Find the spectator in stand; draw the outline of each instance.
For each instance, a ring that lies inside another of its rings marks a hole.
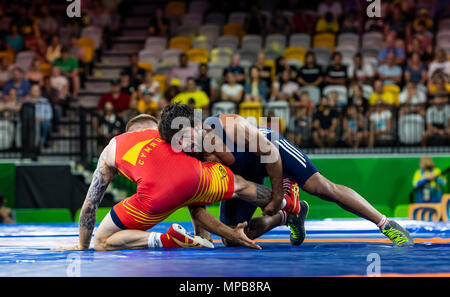
[[[134,92],[136,91],[132,85],[130,79],[129,74],[123,71],[120,74],[119,80],[120,82],[121,92],[127,94],[131,97]]]
[[[209,108],[210,100],[204,91],[198,90],[197,89],[195,78],[189,77],[187,80],[187,84],[186,91],[180,93],[172,99],[172,103],[187,104],[192,101],[196,109],[202,109],[206,112]]]
[[[400,65],[404,62],[406,57],[405,52],[402,46],[396,42],[395,36],[395,32],[394,32],[387,35],[384,48],[380,50],[378,57],[378,61],[379,65],[383,64],[387,62],[387,59],[388,53],[393,52],[394,54],[394,63]]]
[[[359,34],[361,33],[362,25],[363,21],[356,10],[352,10],[345,14],[346,15],[343,19],[342,21],[342,25],[340,31],[342,33],[352,33]]]
[[[62,44],[61,46],[59,38],[57,35],[53,35],[50,40],[50,43],[48,47],[47,46],[46,57],[45,55],[47,62],[52,63],[57,59],[60,58],[61,54]]]
[[[16,53],[21,52],[24,48],[24,38],[20,35],[18,26],[14,23],[13,22],[10,26],[10,30],[8,36],[7,34],[5,38],[6,50],[8,51],[12,51]]]
[[[427,31],[431,31],[433,28],[433,24],[434,26],[433,20],[430,15],[427,9],[421,8],[423,9],[420,9],[416,18],[413,22],[413,29],[416,30],[419,26],[423,25],[425,30]]]
[[[331,12],[327,12],[324,16],[320,17],[316,25],[315,31],[318,33],[335,33],[339,31],[339,25],[338,21],[333,15]]]
[[[1,60],[0,67],[0,88],[3,88],[4,84],[11,78],[11,70],[14,66],[11,65],[10,61],[7,57],[3,57]]]
[[[448,102],[448,94],[437,94],[431,101],[431,106],[429,106],[426,112],[426,129],[423,136],[422,141],[422,145],[425,146],[432,140],[437,142],[440,144],[448,144],[450,137],[450,105]]]
[[[305,107],[299,107],[295,109],[295,116],[291,118],[288,128],[287,138],[298,146],[303,147],[305,143],[309,143],[312,135],[312,119],[308,112],[308,109]]]
[[[427,68],[422,62],[420,58],[420,56],[418,52],[413,52],[410,59],[409,60],[404,72],[404,81],[407,82],[411,82],[425,86],[427,82],[428,75],[427,74]]]
[[[427,84],[428,92],[430,95],[441,94],[448,94],[450,93],[450,89],[449,76],[445,74],[442,70],[436,70],[434,74],[428,81],[428,86]]]
[[[420,168],[415,173],[413,179],[413,187],[421,187],[416,193],[416,203],[440,203],[445,186],[447,181],[445,177],[442,173],[440,169],[436,167],[432,159],[428,157],[421,157],[420,160]]]
[[[226,83],[224,83],[221,87],[221,100],[224,101],[232,101],[238,103],[242,101],[243,96],[243,92],[244,90],[242,85],[237,83],[236,80],[236,75],[232,72],[231,71],[226,73]]]
[[[244,91],[244,102],[258,102],[262,103],[266,101],[268,96],[268,88],[266,82],[260,78],[260,71],[256,66],[252,66],[249,71],[249,81],[245,84]]]
[[[349,66],[348,69],[348,78],[352,81],[364,84],[372,84],[374,76],[375,76],[375,72],[371,64],[369,63],[363,63],[362,61],[362,57],[360,53],[356,53],[353,59],[354,63]]]
[[[402,79],[403,72],[401,67],[395,64],[395,56],[393,52],[389,52],[387,55],[386,62],[385,64],[379,66],[377,72],[378,70],[378,75],[379,79],[383,80],[384,85],[398,85],[401,83]]]
[[[53,113],[51,105],[48,99],[41,96],[41,89],[39,85],[35,84],[31,86],[29,96],[24,98],[23,103],[32,102],[35,106],[35,118],[36,122],[39,126],[40,136],[40,145],[43,146],[48,147],[48,137],[50,133],[51,129],[51,125],[53,116]]]
[[[428,76],[431,78],[435,72],[440,70],[441,71],[448,76],[450,76],[450,62],[444,49],[440,48],[438,48],[435,53],[435,57],[433,61],[429,64]]]
[[[385,36],[390,32],[396,32],[398,38],[402,40],[409,40],[411,36],[411,22],[407,20],[404,13],[401,8],[400,4],[396,2],[393,6],[391,13],[388,17],[385,26],[384,30]]]
[[[129,109],[125,112],[122,116],[123,123],[128,123],[129,120],[140,114],[141,114],[138,110],[138,103],[135,99],[134,101],[130,101]]]
[[[236,54],[233,55],[230,65],[224,69],[223,77],[224,75],[225,77],[228,72],[233,72],[236,78],[236,82],[243,85],[245,84],[245,73],[244,69],[240,64],[240,55],[236,53]]]
[[[360,113],[365,116],[369,108],[369,104],[368,100],[364,95],[363,89],[361,85],[359,84],[353,84],[351,87],[352,94],[349,98],[348,102],[347,103],[347,108],[350,106],[354,106],[357,108],[357,112]]]
[[[107,145],[111,138],[123,132],[124,132],[124,123],[121,118],[117,115],[111,102],[106,102],[104,106],[102,116],[100,117],[98,131],[98,140],[99,152]]]
[[[338,123],[338,115],[334,108],[327,97],[323,96],[315,114],[315,119],[313,124],[314,130],[312,134],[314,142],[319,148],[329,147],[333,147],[335,143],[336,139],[336,131]]]
[[[120,116],[125,113],[129,107],[130,103],[130,97],[128,94],[121,92],[120,82],[117,80],[112,80],[111,83],[111,91],[102,95],[98,103],[97,109],[100,115],[102,115],[104,107],[107,102],[112,102],[115,112]]]
[[[270,101],[281,101],[290,102],[294,100],[294,96],[297,96],[297,99],[300,95],[298,83],[290,80],[290,69],[285,69],[279,77],[279,80],[275,81],[272,86],[272,92],[271,96]]]
[[[311,118],[312,118],[314,109],[314,105],[310,98],[309,93],[306,91],[302,91],[300,92],[299,101],[295,103],[296,108],[306,108],[307,115]]]
[[[246,34],[253,34],[262,35],[264,36],[266,32],[266,17],[260,13],[260,11],[256,3],[253,3],[249,12],[247,15],[244,26]]]
[[[316,63],[315,54],[312,52],[308,51],[305,56],[305,62],[304,66],[299,69],[299,73],[297,78],[297,82],[302,86],[311,86],[320,87],[323,81],[322,70],[320,66]]]
[[[374,90],[369,99],[369,104],[371,105],[375,105],[380,99],[383,104],[388,105],[398,105],[398,98],[391,92],[386,92],[384,89],[384,84],[382,80],[381,79],[377,79],[374,83]]]
[[[135,52],[134,54],[130,55],[129,59],[130,63],[129,62],[130,66],[124,68],[122,72],[127,72],[130,77],[131,86],[137,89],[138,87],[142,82],[144,78],[145,74],[145,70],[141,68],[138,67],[138,56]]]
[[[368,133],[365,126],[363,113],[359,112],[356,106],[351,105],[347,107],[346,113],[342,123],[343,127],[343,138],[347,145],[352,148],[356,149],[367,139]]]
[[[73,34],[70,38],[68,47],[67,48],[69,55],[70,56],[78,60],[79,63],[82,63],[84,60],[86,53],[83,47],[80,47],[78,44],[78,40],[76,36],[74,35]]]
[[[318,7],[318,15],[323,16],[325,16],[327,12],[328,13],[332,13],[335,18],[339,18],[341,16],[343,9],[342,11],[342,6],[340,2],[331,0],[326,0],[322,2],[321,2]]]
[[[292,18],[292,29],[294,33],[300,33],[313,34],[314,30],[314,25],[315,21],[314,17],[311,13],[307,13],[304,8],[300,5],[297,5],[297,7]]]
[[[60,58],[55,59],[53,63],[54,66],[58,66],[60,69],[62,74],[68,78],[72,83],[72,97],[77,99],[80,86],[80,81],[78,69],[78,62],[76,58],[70,56],[66,47],[62,47],[61,54]]]
[[[15,216],[15,211],[14,211],[4,205],[6,204],[6,199],[4,195],[2,194],[0,194],[0,223],[15,223],[16,221]]]
[[[267,66],[265,66],[265,55],[263,52],[259,52],[261,53],[258,53],[256,61],[254,66],[256,66],[259,70],[259,77],[260,79],[265,81],[267,85],[267,86],[271,86],[272,82],[271,73],[271,68]]]
[[[179,85],[179,81],[176,79],[172,79],[169,86],[164,94],[164,99],[168,102],[170,103],[174,97],[180,93],[181,91]]]
[[[411,81],[406,84],[406,86],[400,94],[399,99],[400,104],[399,115],[400,116],[407,114],[412,113],[420,114],[421,116],[425,117],[425,112],[426,94],[417,88],[417,84]]]
[[[284,16],[283,11],[279,8],[277,8],[273,14],[269,28],[269,33],[272,34],[282,34],[289,35],[291,30],[290,23],[288,19]]]
[[[156,116],[156,115],[158,111],[158,103],[153,99],[154,95],[150,90],[147,89],[143,91],[141,96],[138,101],[137,108],[137,109],[140,113],[144,113]]]
[[[416,28],[413,35],[411,40],[406,45],[407,52],[408,56],[416,50],[420,53],[420,59],[424,61],[428,61],[431,59],[433,51],[433,42],[432,38],[425,30],[425,26],[423,23],[419,23]]]
[[[327,84],[338,85],[346,86],[347,84],[347,68],[346,66],[342,64],[342,55],[338,52],[334,52],[331,57],[332,65],[327,66],[325,81]]]
[[[164,37],[168,35],[169,28],[170,26],[169,20],[167,18],[163,16],[163,12],[159,7],[157,10],[156,8],[154,15],[151,17],[150,22],[149,28],[148,30],[149,36],[162,36]]]
[[[377,143],[380,141],[385,141],[391,139],[392,125],[392,113],[389,108],[387,108],[384,102],[379,98],[375,103],[375,105],[372,110],[369,117],[370,127],[368,147],[372,148]]]
[[[202,90],[206,93],[213,103],[217,98],[218,94],[218,92],[217,87],[218,89],[217,83],[215,79],[209,77],[208,72],[208,65],[205,63],[201,63],[199,66],[199,75],[196,80],[196,83],[199,87]]]
[[[41,71],[41,62],[39,59],[35,58],[32,63],[29,69],[25,75],[25,79],[29,80],[31,84],[37,84],[42,87],[44,82],[43,80],[44,76]]]
[[[25,41],[25,46],[27,49],[32,51],[36,53],[39,58],[40,59],[41,59],[45,56],[46,44],[44,38],[43,38],[38,25],[35,21],[32,25],[32,29],[31,33],[26,36]]]
[[[29,81],[24,78],[24,74],[22,69],[16,66],[12,70],[12,78],[5,83],[3,87],[3,95],[8,94],[9,90],[13,88],[17,90],[18,98],[21,99],[27,95],[28,95],[29,89],[30,89],[30,85]]]
[[[51,70],[50,83],[51,87],[57,90],[57,94],[58,101],[65,100],[67,100],[69,96],[69,82],[67,78],[63,75],[62,75],[59,67],[57,66],[53,66]]]
[[[8,94],[2,96],[2,98],[0,101],[0,112],[8,111],[13,113],[18,112],[21,108],[21,100],[18,99],[17,94],[17,90],[13,88],[9,90]],[[4,114],[2,115],[6,118],[8,117]]]
[[[193,67],[189,67],[187,55],[185,53],[181,53],[179,57],[179,66],[177,67],[173,67],[169,76],[170,78],[171,79],[176,78],[180,81],[180,85],[182,88],[187,86],[187,79],[191,77],[197,77],[198,73],[197,69]]]
[[[161,96],[160,85],[158,81],[153,80],[153,75],[152,71],[147,71],[145,75],[144,82],[138,86],[138,91],[134,93],[131,97],[131,100],[138,100],[142,99],[144,92],[150,96],[151,101],[158,102]]]
[[[56,33],[59,27],[57,22],[56,21],[51,15],[51,14],[47,5],[42,5],[41,8],[41,16],[37,21],[40,31],[47,36],[50,36]]]

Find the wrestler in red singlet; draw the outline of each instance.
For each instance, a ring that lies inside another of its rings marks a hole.
[[[225,166],[218,163],[204,163],[181,152],[174,152],[170,145],[162,140],[157,130],[148,129],[122,134],[115,137],[116,145],[115,166],[120,174],[137,184],[137,193],[114,206],[111,212],[112,218],[116,225],[124,229],[132,229],[147,230],[165,219],[178,208],[188,205],[206,205],[231,198],[234,191],[234,174]]]

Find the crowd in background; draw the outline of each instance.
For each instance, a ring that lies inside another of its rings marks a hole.
[[[450,137],[450,107],[449,103],[450,81],[450,42],[438,47],[439,22],[450,17],[450,6],[447,1],[422,0],[396,1],[381,1],[381,18],[368,18],[366,11],[367,3],[352,0],[332,1],[327,0],[316,3],[307,3],[303,1],[282,1],[268,16],[258,1],[212,1],[203,16],[219,12],[226,17],[237,11],[247,13],[243,25],[244,35],[256,34],[264,38],[273,34],[291,35],[301,33],[313,36],[323,33],[330,33],[336,36],[347,33],[356,34],[360,37],[369,32],[380,32],[383,36],[382,47],[378,52],[374,63],[367,63],[359,50],[349,59],[336,47],[326,64],[319,63],[315,50],[307,49],[302,63],[293,63],[282,54],[273,59],[273,67],[268,66],[265,51],[256,52],[252,66],[242,62],[243,58],[238,51],[233,52],[230,64],[223,67],[220,77],[210,75],[210,62],[193,63],[186,52],[179,54],[177,63],[164,76],[168,85],[162,86],[156,67],[149,69],[141,66],[138,52],[129,56],[129,65],[122,70],[119,77],[111,82],[111,91],[100,96],[97,107],[99,118],[98,127],[102,145],[112,136],[121,132],[127,120],[140,113],[158,114],[165,105],[177,102],[205,110],[205,114],[210,114],[218,102],[233,102],[238,107],[244,103],[288,102],[290,109],[290,122],[280,122],[280,132],[300,146],[333,147],[340,143],[349,147],[373,147],[386,142],[391,143],[401,117],[411,115],[422,120],[424,128],[420,136],[420,145],[447,144]],[[6,24],[5,18],[12,18],[2,29],[0,51],[18,53],[29,50],[35,53],[29,68],[25,71],[5,56],[0,61],[0,85],[2,92],[0,111],[9,110],[18,111],[24,103],[31,102],[36,105],[36,119],[41,127],[41,143],[46,144],[50,129],[57,129],[58,119],[70,102],[76,101],[82,84],[80,70],[83,66],[85,48],[77,44],[82,28],[95,25],[103,30],[106,47],[118,30],[121,19],[119,1],[83,1],[86,16],[78,20],[62,18],[62,22],[54,17],[46,5],[25,6],[18,2],[3,5],[1,24]],[[173,22],[182,23],[182,16],[175,18],[166,14],[163,8],[149,16],[148,37],[173,38],[171,28]],[[64,43],[58,34],[61,25],[74,31]],[[345,87],[345,99],[338,89],[326,92],[328,86]],[[319,98],[313,98],[307,87],[319,88]],[[49,64],[48,75],[43,75],[42,64]],[[63,104],[61,110],[55,107],[58,102]]]

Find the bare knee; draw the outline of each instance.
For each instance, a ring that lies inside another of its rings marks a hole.
[[[107,238],[98,237],[100,238],[94,237],[94,250],[97,251],[106,251],[111,250],[111,248],[108,243]]]
[[[338,190],[338,186],[321,175],[320,174],[316,174],[309,179],[305,184],[304,189],[309,193],[316,196],[328,201],[336,201],[338,196],[336,194]]]

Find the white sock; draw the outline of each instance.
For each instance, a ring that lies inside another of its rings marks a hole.
[[[287,221],[287,214],[284,210],[280,210],[279,212],[281,216],[281,219],[280,226],[285,225],[286,225]]]
[[[153,232],[149,232],[148,244],[148,248],[162,248],[162,246],[163,246],[160,238],[162,234],[163,233]]]
[[[285,198],[283,198],[281,209],[284,209],[287,203]]]
[[[378,228],[383,229],[385,228],[383,227],[387,226],[385,225],[391,221],[387,218],[387,217],[383,215],[383,216],[380,221],[377,225]]]

